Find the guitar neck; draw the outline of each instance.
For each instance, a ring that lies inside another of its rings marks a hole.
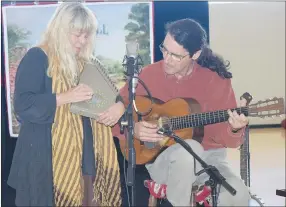
[[[240,148],[240,172],[241,178],[244,182],[246,186],[250,187],[250,161],[249,144],[249,137],[248,139],[249,133],[249,129],[250,128],[246,127],[245,132],[245,140],[243,144]]]
[[[187,128],[202,126],[207,125],[224,122],[228,120],[229,116],[227,110],[220,110],[216,111],[210,112],[195,114],[188,115],[186,116],[174,117],[169,119],[169,121],[171,125],[173,130],[177,130]],[[238,114],[243,114],[248,117],[248,107],[242,107],[240,108],[235,108],[230,110],[232,111],[236,110]]]

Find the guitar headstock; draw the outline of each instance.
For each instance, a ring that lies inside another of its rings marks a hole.
[[[244,100],[243,99],[246,101],[246,105],[248,106],[252,100],[253,98],[250,93],[246,92],[240,97],[240,100]]]
[[[258,101],[257,103],[251,104],[249,106],[249,116],[263,118],[268,117],[283,116],[281,115],[285,114],[285,109],[284,100],[285,99],[281,98],[274,97],[274,98],[263,100],[265,101]]]

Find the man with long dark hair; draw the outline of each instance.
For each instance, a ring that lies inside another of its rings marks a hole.
[[[207,44],[207,36],[205,31],[199,23],[191,19],[182,19],[167,25],[166,31],[166,36],[160,47],[163,54],[163,60],[147,66],[143,70],[139,78],[144,81],[154,98],[157,98],[165,102],[175,98],[193,98],[199,102],[203,111],[213,111],[223,109],[228,109],[236,107],[236,102],[234,92],[231,85],[231,80],[232,74],[228,71],[229,63],[225,63],[223,59],[217,55],[213,53]],[[241,179],[232,172],[226,161],[226,148],[237,148],[243,143],[244,127],[248,124],[248,119],[243,115],[228,110],[229,118],[226,122],[205,126],[204,131],[204,136],[202,140],[187,139],[186,141],[199,156],[206,162],[211,165],[216,166],[227,181],[231,185],[237,190],[237,194],[233,197],[227,190],[222,187],[218,199],[218,206],[248,206],[248,202],[250,198],[248,190]],[[206,173],[200,176],[196,176],[194,172],[194,159],[180,144],[174,144],[161,153],[153,163],[145,165],[153,181],[148,182],[150,193],[157,197],[164,196],[175,206],[189,206],[192,186],[194,182],[202,184],[209,178]],[[159,130],[157,125],[143,121],[135,123],[134,133],[136,138],[144,141],[155,142],[160,140],[164,137],[156,132]],[[124,102],[128,101],[128,84],[126,84],[120,92]],[[136,95],[146,95],[145,91],[141,84],[137,86]],[[123,138],[114,127],[114,135],[119,138]],[[197,163],[196,171],[200,171],[201,165]]]

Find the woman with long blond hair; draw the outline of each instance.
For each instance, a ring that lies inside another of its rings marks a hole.
[[[95,15],[81,3],[62,3],[57,8],[44,34],[41,43],[28,51],[21,61],[16,75],[14,109],[22,124],[15,150],[8,183],[12,187],[16,189],[16,206],[117,206],[121,205],[120,180],[116,150],[114,145],[110,127],[118,121],[124,110],[124,105],[120,102],[116,103],[103,113],[97,121],[71,113],[69,109],[71,103],[92,99],[93,92],[87,85],[78,85],[79,77],[85,62],[92,60],[97,26],[97,21]]]

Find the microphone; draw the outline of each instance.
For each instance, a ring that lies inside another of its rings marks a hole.
[[[138,56],[139,46],[138,42],[127,42],[126,45],[126,56],[136,58]]]
[[[126,49],[127,67],[127,74],[132,80],[132,93],[135,94],[137,85],[138,83],[138,74],[137,65],[136,65],[138,61],[137,60],[138,56],[139,44],[136,42],[130,42],[126,43]]]
[[[129,82],[131,77],[132,85],[132,86],[131,90],[134,96],[133,95],[133,99],[135,96],[136,88],[138,84],[138,78],[140,71],[141,73],[141,68],[143,64],[141,58],[138,53],[139,49],[139,44],[136,42],[127,42],[126,45],[126,52],[125,59],[124,59],[126,63],[125,63],[127,71],[126,71],[128,78],[129,76]]]

